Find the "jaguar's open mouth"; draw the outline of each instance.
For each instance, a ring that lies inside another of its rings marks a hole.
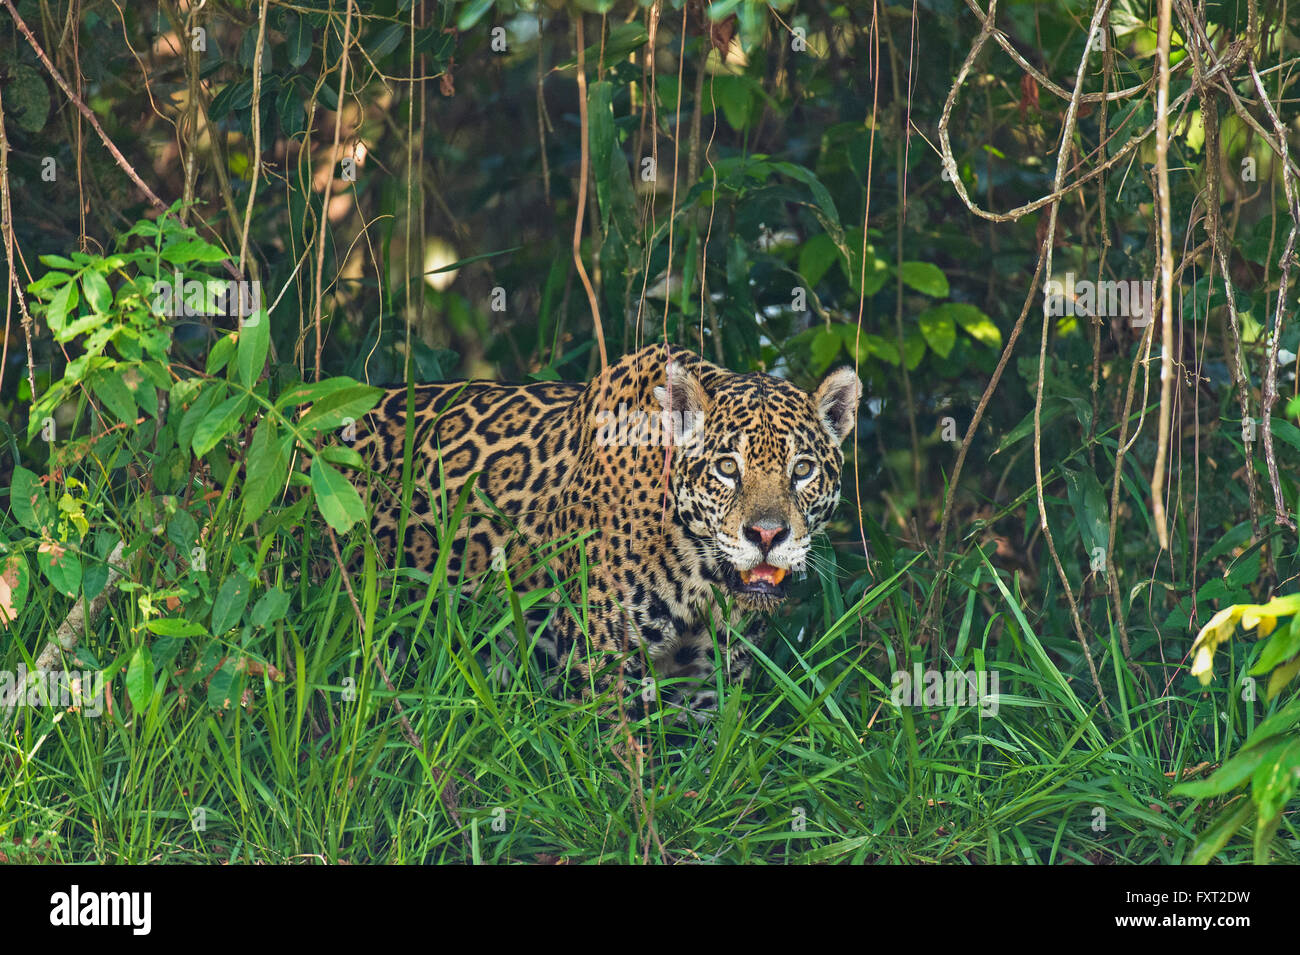
[[[749,570],[737,570],[734,589],[739,593],[769,597],[784,597],[785,590],[783,585],[789,574],[789,570],[765,563],[761,563]]]

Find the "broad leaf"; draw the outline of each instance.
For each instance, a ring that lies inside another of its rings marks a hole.
[[[931,297],[942,298],[949,296],[949,285],[946,277],[941,269],[931,263],[911,261],[901,263],[898,273],[904,284]]]
[[[300,424],[303,429],[318,433],[334,429],[356,421],[373,408],[383,393],[381,389],[364,385],[355,386],[334,392],[316,402],[302,418]]]
[[[359,494],[350,481],[336,469],[318,457],[313,457],[310,470],[311,481],[319,510],[333,529],[340,533],[346,533],[353,525],[365,519],[365,509]]]
[[[202,457],[224,438],[236,430],[248,400],[248,395],[237,395],[228,399],[205,416],[195,429],[192,444],[192,448],[196,456]]]
[[[238,625],[248,601],[251,590],[250,580],[241,573],[235,572],[225,579],[214,601],[211,619],[212,634],[220,636]]]
[[[279,435],[271,416],[260,421],[250,444],[247,461],[247,472],[243,496],[244,511],[242,521],[247,524],[256,521],[285,486],[288,476],[293,439],[292,435]]]

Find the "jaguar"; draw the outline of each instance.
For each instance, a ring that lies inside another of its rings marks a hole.
[[[388,390],[359,427],[355,446],[371,472],[363,490],[372,508],[374,535],[387,553],[402,548],[409,566],[434,571],[446,546],[445,578],[466,587],[503,571],[516,592],[545,590],[552,598],[530,606],[528,642],[550,666],[567,670],[587,692],[602,692],[620,680],[695,712],[716,709],[719,667],[727,685],[744,680],[752,663],[744,641],[761,637],[761,620],[785,600],[791,577],[806,571],[813,537],[824,528],[840,496],[844,440],[853,432],[863,387],[851,367],[833,371],[811,394],[782,379],[763,373],[736,374],[683,349],[655,343],[612,363],[590,383],[459,381],[419,385]],[[401,478],[408,446],[414,491],[403,523]],[[408,443],[408,405],[414,418]]]

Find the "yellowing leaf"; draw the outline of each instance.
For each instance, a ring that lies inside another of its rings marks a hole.
[[[1212,660],[1214,652],[1218,645],[1230,639],[1238,621],[1242,615],[1252,605],[1234,605],[1222,609],[1211,618],[1198,634],[1191,649],[1193,660],[1191,671],[1192,675],[1197,676],[1203,685],[1208,684],[1212,676]]]
[[[1267,603],[1259,606],[1258,611],[1261,616],[1271,616],[1275,617],[1290,616],[1300,612],[1300,593],[1274,598]]]
[[[26,567],[21,557],[15,555],[10,557],[3,563],[3,571],[0,571],[0,627],[6,627],[15,619],[25,603],[28,589],[28,583],[26,575]]]
[[[1300,672],[1300,656],[1298,656],[1276,668],[1270,676],[1266,692],[1266,699],[1270,701]]]

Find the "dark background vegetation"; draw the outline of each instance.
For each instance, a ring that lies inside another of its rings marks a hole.
[[[99,721],[28,709],[0,742],[0,830],[26,859],[598,860],[1178,861],[1297,853],[1291,802],[1300,755],[1281,735],[1297,718],[1290,676],[1253,688],[1263,642],[1232,641],[1209,688],[1188,674],[1192,638],[1218,609],[1295,591],[1299,433],[1285,407],[1297,391],[1288,140],[1296,142],[1294,79],[1300,8],[1272,2],[1174,3],[1169,112],[1158,115],[1158,4],[1127,0],[1104,6],[1073,2],[997,4],[995,37],[980,34],[986,5],[974,2],[578,2],[135,4],[5,1],[0,14],[0,95],[8,298],[0,389],[0,486],[34,479],[43,499],[30,521],[14,507],[0,529],[13,600],[0,662],[30,665],[80,596],[106,596],[113,612],[79,644],[77,660],[118,678],[120,707]],[[765,370],[811,388],[829,368],[852,363],[866,387],[841,507],[817,569],[779,618],[756,682],[701,739],[612,743],[592,711],[526,687],[490,689],[473,655],[512,613],[499,594],[459,600],[443,581],[375,567],[320,588],[299,570],[367,549],[347,502],[330,489],[328,452],[309,481],[329,527],[295,495],[249,494],[239,464],[280,445],[316,462],[312,440],[267,410],[299,385],[333,377],[380,385],[458,377],[585,380],[610,356],[665,338],[738,371]],[[61,329],[78,316],[154,329],[137,295],[174,266],[189,275],[254,278],[275,307],[259,344],[221,315],[166,322],[160,356],[118,335],[101,364],[76,365],[86,341]],[[1160,193],[1169,199],[1172,323],[1086,313],[1043,319],[1047,252],[1053,279],[1155,281],[1159,303]],[[1002,712],[891,705],[890,673],[913,667],[1000,672]],[[396,635],[425,650],[383,678],[369,664]],[[60,267],[82,284],[75,303],[33,283]],[[1291,667],[1300,645],[1284,619],[1267,662]],[[1176,793],[1242,749],[1230,780]],[[1157,168],[1161,122],[1168,126],[1167,191]],[[81,555],[75,581],[50,548]],[[208,548],[205,570],[185,556],[197,542]],[[38,433],[48,412],[60,439]],[[1173,369],[1162,403],[1161,360]]]

